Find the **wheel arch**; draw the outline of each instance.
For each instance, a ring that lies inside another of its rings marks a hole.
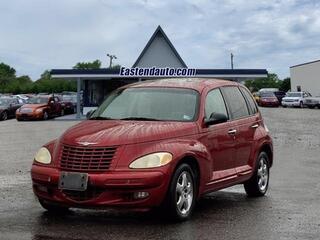
[[[175,166],[174,171],[182,164],[188,164],[191,168],[194,171],[197,188],[197,196],[202,192],[201,187],[201,179],[203,172],[201,171],[201,167],[199,163],[199,161],[195,156],[191,155],[185,155],[177,162]]]
[[[262,145],[260,149],[260,152],[264,152],[268,155],[269,161],[270,166],[268,167],[272,167],[273,163],[273,151],[271,145],[267,143],[266,143]]]

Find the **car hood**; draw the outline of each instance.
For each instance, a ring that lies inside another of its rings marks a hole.
[[[20,108],[24,109],[22,108],[29,108],[34,109],[38,108],[45,107],[48,105],[46,104],[25,104]]]
[[[69,129],[61,136],[60,141],[61,143],[73,145],[88,145],[92,144],[94,146],[109,146],[138,143],[162,140],[172,138],[180,137],[188,135],[196,134],[198,131],[196,123],[192,122],[169,122],[137,121],[106,120],[105,120],[87,120],[76,125]]]

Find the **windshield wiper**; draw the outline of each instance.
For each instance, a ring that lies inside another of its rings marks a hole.
[[[136,120],[140,121],[138,120],[143,121],[161,121],[158,119],[143,117],[126,117],[128,118],[123,118],[119,120]]]
[[[114,119],[107,117],[98,116],[96,117],[89,118],[89,120],[114,120]]]

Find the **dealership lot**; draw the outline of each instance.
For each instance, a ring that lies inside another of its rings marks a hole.
[[[232,238],[261,239],[317,239],[320,234],[320,185],[319,181],[320,169],[320,109],[307,109],[261,108],[262,113],[274,139],[274,149],[275,159],[271,174],[270,188],[267,196],[259,199],[248,199],[241,185],[211,194],[202,199],[190,221],[182,223],[169,223],[156,213],[139,213],[111,210],[104,211],[74,210],[71,214],[64,216],[53,216],[46,213],[40,206],[33,196],[29,171],[34,153],[46,142],[57,137],[66,129],[77,122],[56,120],[35,122],[18,122],[14,119],[6,121],[0,123],[0,239],[161,239],[228,239]]]

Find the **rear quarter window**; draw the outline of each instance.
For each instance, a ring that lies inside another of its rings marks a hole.
[[[231,87],[227,86],[228,87],[223,87],[221,88],[224,96],[227,103],[228,109],[232,118],[233,119],[237,119],[249,116],[249,112],[246,101],[244,97],[240,91],[238,87],[230,86]]]
[[[244,96],[248,104],[249,111],[252,115],[257,113],[258,111],[255,101],[252,96],[250,92],[246,89],[242,87],[240,87],[240,89]]]

